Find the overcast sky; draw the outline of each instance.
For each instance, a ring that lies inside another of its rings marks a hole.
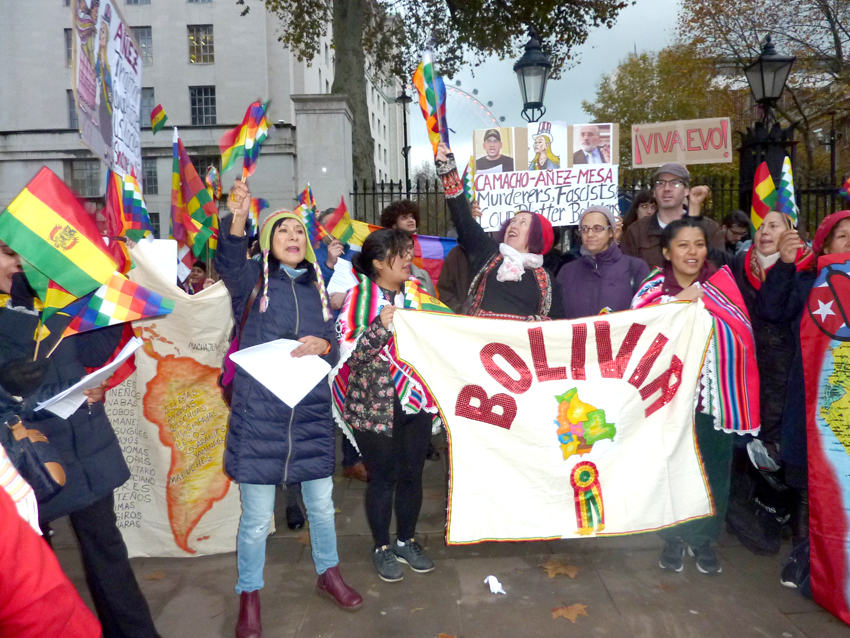
[[[592,31],[585,44],[578,48],[578,64],[563,73],[562,78],[548,84],[544,102],[547,109],[546,119],[579,123],[587,118],[581,107],[582,100],[594,101],[597,86],[602,75],[611,73],[630,52],[657,51],[673,42],[679,7],[678,0],[637,0],[636,4],[621,11],[613,29],[599,28]],[[526,126],[521,116],[522,102],[513,66],[516,60],[500,61],[496,59],[477,68],[463,71],[455,79],[461,80],[463,90],[479,89],[478,99],[485,103],[491,99],[494,103],[491,113],[507,118],[501,126]],[[494,95],[488,87],[501,87]]]

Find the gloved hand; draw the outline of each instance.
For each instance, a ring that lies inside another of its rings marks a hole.
[[[35,391],[43,381],[47,360],[32,361],[28,359],[20,359],[6,363],[0,370],[0,384],[10,395],[24,397]]]
[[[12,275],[12,285],[10,293],[11,297],[11,305],[18,307],[22,307],[30,310],[34,310],[34,300],[37,295],[30,286],[25,274],[22,272]]]

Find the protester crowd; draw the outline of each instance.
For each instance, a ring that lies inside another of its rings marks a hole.
[[[243,509],[238,530],[235,590],[240,599],[236,638],[257,638],[262,635],[260,604],[266,545],[278,487],[286,485],[288,525],[295,530],[305,524],[298,494],[306,507],[318,592],[345,610],[358,610],[364,599],[345,582],[339,568],[332,496],[337,425],[343,430],[344,474],[368,482],[364,504],[374,544],[372,558],[379,579],[392,583],[404,579],[404,565],[421,574],[436,567],[415,536],[423,496],[422,475],[426,459],[439,456],[431,445],[436,408],[403,392],[396,379],[416,379],[394,353],[391,321],[409,293],[427,295],[436,309],[515,322],[572,319],[703,297],[703,285],[721,269],[727,269],[751,320],[760,384],[760,429],[757,435],[730,436],[698,407],[694,414],[696,443],[711,491],[715,515],[665,529],[659,567],[680,573],[689,553],[702,574],[722,572],[714,547],[724,523],[755,553],[777,553],[784,525],[790,529],[794,550],[779,578],[785,586],[805,588],[808,571],[808,504],[805,403],[799,325],[820,255],[850,252],[850,211],[835,212],[823,221],[809,249],[783,212],[769,212],[747,246],[750,219],[740,211],[729,212],[720,224],[700,214],[709,189],[692,185],[687,167],[669,163],[654,172],[651,189],[638,193],[622,221],[604,206],[590,206],[578,216],[577,243],[556,245],[561,236],[542,214],[518,211],[494,233],[486,233],[476,219],[477,207],[466,199],[452,152],[441,143],[435,160],[459,243],[444,262],[438,282],[413,263],[413,237],[419,226],[419,209],[410,201],[394,202],[381,213],[382,229],[371,233],[357,252],[332,238],[314,251],[301,216],[282,209],[268,217],[260,229],[258,247],[250,246],[246,227],[251,199],[247,183],[238,180],[230,192],[214,264],[197,261],[181,287],[193,295],[214,284],[213,269],[230,293],[239,350],[285,337],[302,342],[292,356],[319,355],[332,366],[331,384],[320,383],[293,409],[240,368],[235,369],[223,470],[239,485]],[[0,406],[3,412],[0,503],[6,521],[14,504],[21,515],[20,525],[0,527],[0,556],[16,561],[16,570],[0,569],[0,590],[17,593],[0,601],[0,635],[97,636],[97,623],[62,574],[48,547],[51,521],[68,516],[79,543],[86,577],[104,636],[149,638],[157,635],[116,524],[112,491],[127,480],[130,474],[103,408],[103,389],[88,391],[88,402],[68,419],[33,411],[34,405],[84,376],[86,367],[102,366],[117,347],[121,330],[106,328],[65,339],[51,356],[33,360],[33,338],[42,304],[27,283],[17,254],[0,244]],[[326,285],[340,259],[351,260],[358,284],[346,294],[327,295]]]

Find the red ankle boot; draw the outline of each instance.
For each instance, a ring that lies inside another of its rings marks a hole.
[[[361,596],[344,582],[340,573],[338,566],[334,566],[319,576],[316,587],[318,593],[330,599],[340,607],[347,611],[354,611],[362,606],[363,600]]]
[[[236,638],[261,638],[262,634],[262,630],[260,616],[260,605],[259,590],[248,592],[242,592],[240,595],[240,612],[236,627]]]

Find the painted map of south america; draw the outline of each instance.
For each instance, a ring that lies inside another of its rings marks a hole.
[[[230,479],[223,473],[223,456],[229,411],[221,396],[217,381],[220,369],[200,364],[192,358],[171,354],[161,354],[154,349],[154,343],[174,346],[158,334],[155,324],[141,331],[140,337],[145,341],[144,352],[156,362],[156,374],[147,384],[143,402],[145,418],[158,427],[160,441],[172,452],[167,478],[166,494],[169,521],[175,542],[183,551],[192,554],[197,552],[189,546],[190,536],[202,518],[216,503],[225,497],[230,487]]]

